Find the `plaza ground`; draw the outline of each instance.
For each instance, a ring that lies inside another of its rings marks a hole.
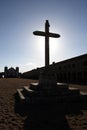
[[[46,130],[50,129],[51,130],[86,130],[87,128],[87,101],[82,103],[78,102],[74,103],[67,103],[69,104],[64,103],[50,104],[51,105],[46,104],[42,105],[43,104],[27,105],[29,106],[24,105],[24,106],[19,103],[18,98],[16,91],[19,88],[23,88],[23,86],[27,86],[28,85],[32,82],[37,82],[34,80],[25,79],[11,78],[6,78],[2,79],[1,77],[0,82],[0,130],[36,130],[34,129]],[[70,85],[70,87],[75,87],[80,88],[83,92],[87,92],[87,85]]]

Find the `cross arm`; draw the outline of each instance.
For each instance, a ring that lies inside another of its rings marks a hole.
[[[34,31],[33,34],[35,35],[42,36],[46,36],[45,32],[39,31]]]
[[[60,35],[55,33],[49,33],[48,35],[49,37],[58,38],[60,37]]]
[[[56,38],[60,37],[60,35],[55,33],[46,33],[42,31],[34,31],[33,34],[35,35],[42,36],[46,36]]]

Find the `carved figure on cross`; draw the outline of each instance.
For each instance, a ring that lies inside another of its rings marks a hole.
[[[36,35],[41,36],[45,36],[45,67],[49,66],[49,37],[58,38],[61,36],[59,34],[51,33],[49,31],[49,26],[50,28],[49,22],[50,21],[46,20],[45,27],[45,32],[41,31],[34,31],[33,34]]]

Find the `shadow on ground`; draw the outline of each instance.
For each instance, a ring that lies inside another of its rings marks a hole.
[[[75,115],[84,114],[81,111],[81,109],[87,109],[87,105],[84,104],[86,103],[79,103],[81,102],[77,103],[78,102],[74,103],[60,103],[44,104],[46,103],[42,104],[40,103],[32,105],[21,104],[18,102],[18,98],[16,94],[15,97],[15,112],[20,114],[21,116],[25,116],[26,114],[26,118],[24,122],[24,130],[36,130],[34,129],[41,130],[71,130],[67,121],[66,116],[68,114]]]

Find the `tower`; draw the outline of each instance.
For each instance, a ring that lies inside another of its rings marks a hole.
[[[8,68],[6,65],[4,68],[4,72],[5,72],[9,69]]]
[[[16,77],[19,77],[19,67],[16,67]]]
[[[20,73],[19,72],[19,67],[16,67],[16,72]]]
[[[4,77],[7,78],[8,74],[7,75],[8,67],[6,65],[4,68]]]

